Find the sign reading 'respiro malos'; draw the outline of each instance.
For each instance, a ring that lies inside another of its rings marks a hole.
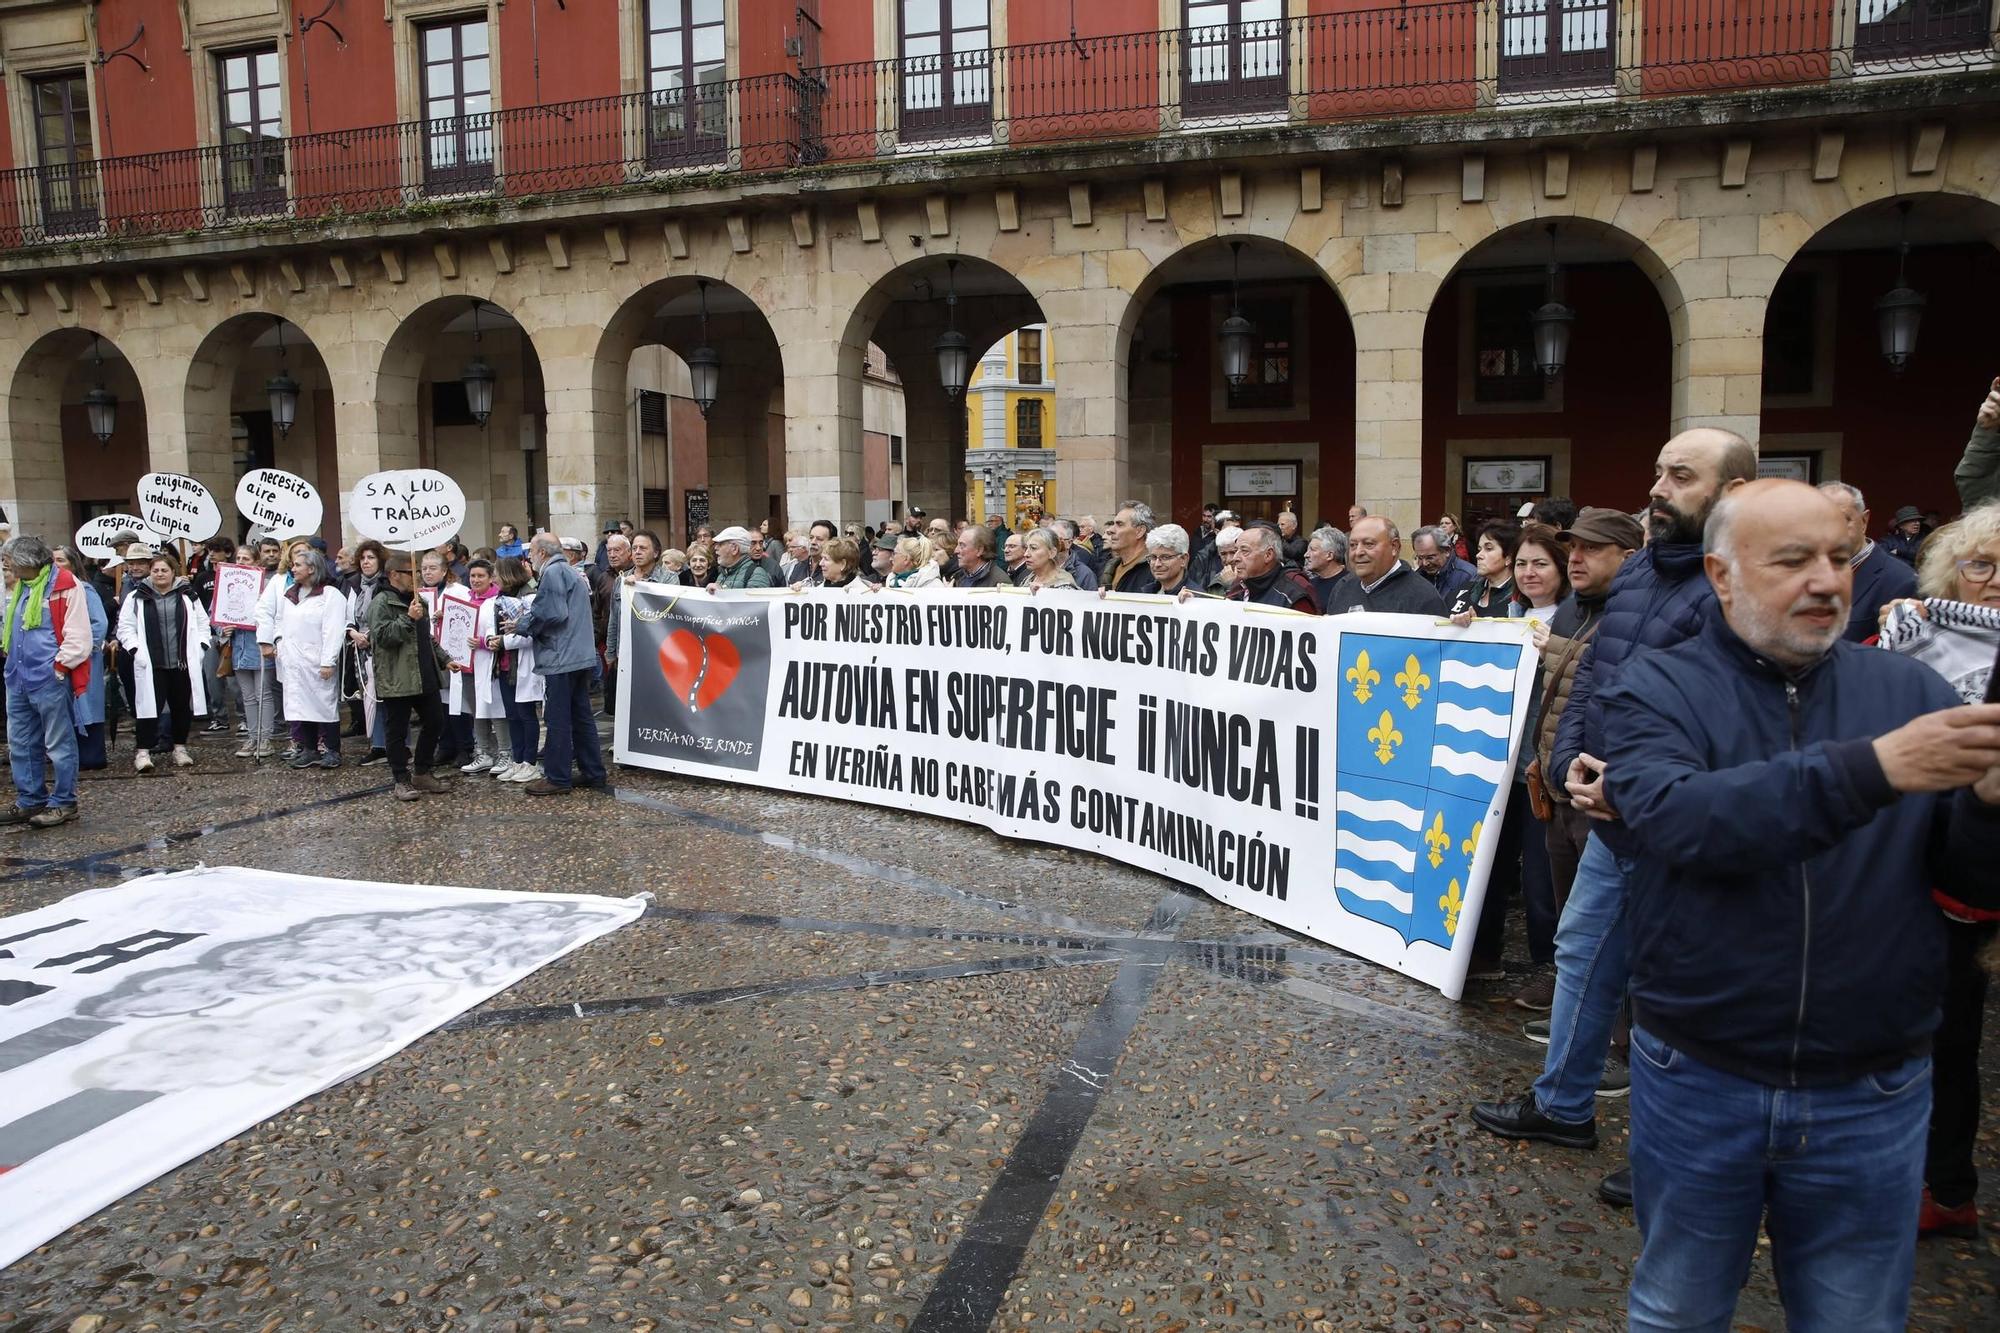
[[[388,547],[412,552],[428,548],[456,535],[463,525],[467,505],[462,489],[452,478],[432,468],[383,471],[364,477],[353,490],[348,507],[349,522],[362,537],[376,539]]]
[[[151,530],[144,520],[136,515],[113,513],[92,518],[79,527],[75,534],[75,543],[81,555],[94,560],[107,560],[120,553],[116,539],[122,535],[129,541],[135,538],[149,542],[154,538]]]
[[[138,509],[148,527],[165,540],[183,539],[193,542],[204,541],[221,530],[222,514],[216,499],[204,484],[192,477],[176,473],[149,472],[138,483]]]
[[[258,468],[250,471],[239,481],[235,495],[236,505],[242,516],[270,536],[282,539],[309,534],[319,529],[323,515],[323,503],[316,489],[302,477],[276,468]]]

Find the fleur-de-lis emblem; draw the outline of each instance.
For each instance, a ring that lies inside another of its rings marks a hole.
[[[1408,708],[1415,709],[1421,701],[1423,692],[1432,686],[1432,678],[1421,671],[1419,661],[1413,654],[1407,658],[1404,670],[1395,675],[1394,684],[1403,688],[1403,700]]]
[[[1404,742],[1404,735],[1395,728],[1391,714],[1385,710],[1380,716],[1378,724],[1367,732],[1366,739],[1376,743],[1375,755],[1380,763],[1386,765],[1393,759],[1396,747]]]
[[[1472,827],[1468,836],[1461,844],[1460,851],[1467,857],[1469,861],[1476,855],[1483,825],[1479,822],[1475,822]]]
[[[1358,703],[1367,703],[1372,696],[1373,688],[1381,682],[1381,673],[1371,667],[1369,653],[1365,649],[1358,654],[1356,662],[1345,672],[1345,679],[1355,686],[1353,696]]]
[[[1443,815],[1439,812],[1430,828],[1424,835],[1423,840],[1428,848],[1427,858],[1433,869],[1440,868],[1444,852],[1450,845],[1451,839],[1444,827]]]
[[[1438,906],[1445,913],[1444,926],[1447,936],[1455,936],[1463,904],[1459,882],[1455,878],[1449,882],[1447,890],[1438,900]]]

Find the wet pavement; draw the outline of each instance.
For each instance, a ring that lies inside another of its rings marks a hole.
[[[49,1333],[137,1330],[978,1329],[1035,1330],[1615,1328],[1637,1239],[1629,1214],[1601,1205],[1594,1187],[1620,1159],[1625,1103],[1600,1103],[1601,1149],[1585,1154],[1498,1141],[1469,1124],[1469,1102],[1523,1086],[1541,1064],[1501,986],[1461,1003],[1118,864],[888,809],[621,771],[616,792],[539,801],[479,777],[411,806],[389,800],[383,768],[259,772],[200,741],[192,773],[88,778],[79,824],[0,835],[0,913],[153,870],[224,864],[384,880],[655,896],[643,920],[555,963],[375,1068],[202,1155],[0,1272],[0,1331]],[[1926,1241],[1920,1249],[1913,1327],[2000,1327],[2000,1230],[1975,1241]],[[1781,1326],[1766,1251],[1738,1310],[1742,1327]],[[1992,1131],[1981,1137],[1981,1169],[2000,1168]]]

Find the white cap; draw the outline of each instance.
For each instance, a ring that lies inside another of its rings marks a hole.
[[[740,526],[730,526],[715,535],[712,540],[717,544],[726,542],[735,543],[746,546],[753,541],[753,535],[746,529]]]

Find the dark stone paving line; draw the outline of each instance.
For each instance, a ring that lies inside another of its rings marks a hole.
[[[974,893],[903,867],[890,865],[853,853],[803,843],[787,835],[619,788],[614,794],[617,801],[760,842],[768,846],[814,859],[870,879],[893,883],[931,895],[945,897],[1058,930],[1090,936],[1125,935],[1123,931],[1063,914]]]
[[[845,991],[1122,961],[1112,954],[1087,954],[1065,958],[1036,954],[927,967],[869,971],[830,977],[811,977],[660,995],[541,1005],[464,1014],[439,1030],[460,1030],[577,1019],[620,1016],[669,1009],[698,1008],[743,1001]]]
[[[294,815],[334,806],[380,794],[388,789],[387,784],[380,784],[293,806],[173,833],[139,843],[59,861],[44,861],[12,874],[0,875],[0,884],[34,880],[69,871],[95,871],[119,858],[145,852],[165,850],[218,834],[274,821]]]
[[[1129,958],[1122,962],[1105,995],[1066,1061],[1053,1071],[1043,1099],[911,1324],[907,1333],[982,1333],[989,1328],[1160,976],[1164,960]],[[1148,919],[1175,930],[1197,900],[1176,888],[1163,898]]]

